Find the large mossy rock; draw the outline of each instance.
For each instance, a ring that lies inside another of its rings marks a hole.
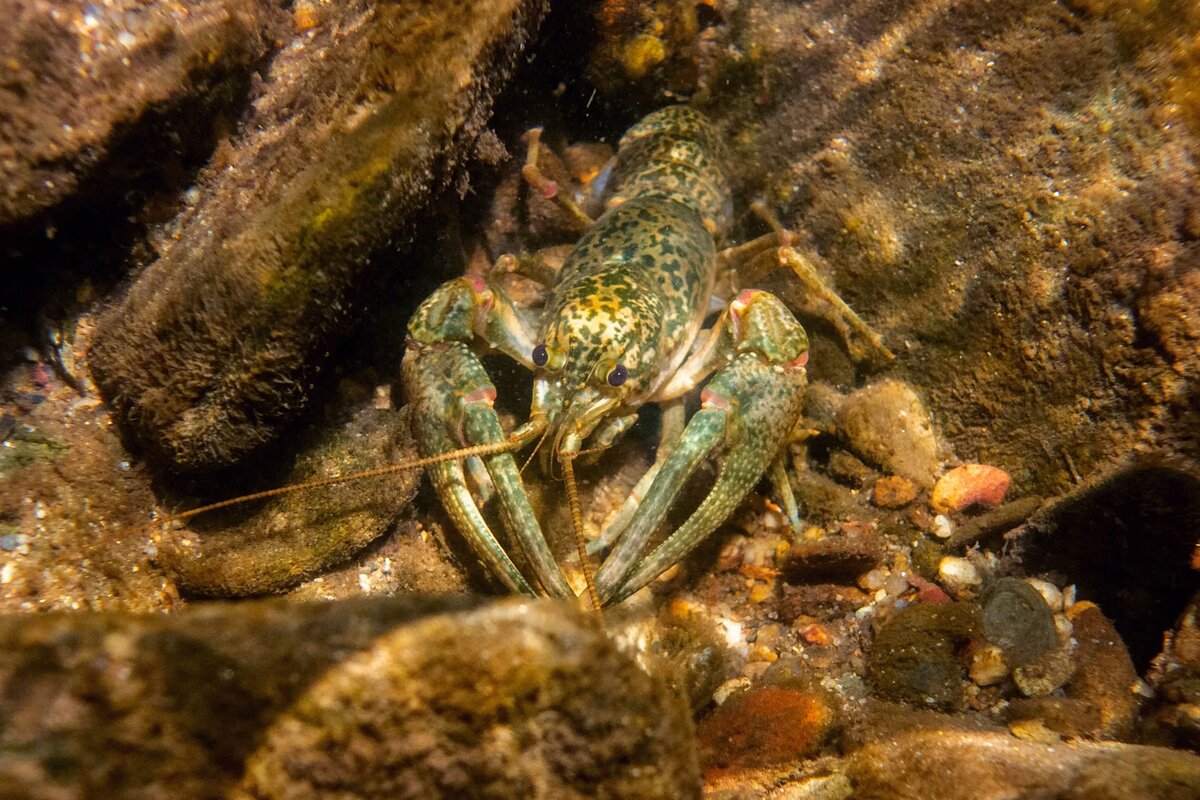
[[[383,598],[314,605],[267,602],[210,605],[173,616],[96,614],[0,617],[0,796],[34,798],[408,798],[699,797],[700,780],[687,705],[659,678],[649,676],[607,638],[596,620],[558,603],[513,600],[485,606],[466,598]]]
[[[90,360],[93,377],[118,417],[149,454],[180,470],[197,471],[229,466],[272,439],[304,407],[316,375],[351,324],[356,304],[375,286],[377,258],[407,236],[406,225],[433,194],[449,186],[486,125],[492,98],[545,12],[545,0],[457,0],[453,2],[358,0],[347,3],[308,6],[296,25],[306,28],[274,57],[238,133],[201,174],[194,201],[158,239],[159,258],[138,277],[126,295],[99,318]]]

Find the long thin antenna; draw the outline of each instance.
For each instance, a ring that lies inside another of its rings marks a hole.
[[[550,427],[546,426],[530,454],[519,470],[519,474],[523,475],[526,470],[532,462],[548,436],[550,431]]]
[[[572,524],[578,548],[581,566],[584,574],[586,590],[595,611],[598,615],[603,610],[595,586],[595,570],[586,549],[586,543],[583,532],[581,507],[576,486],[573,464],[574,453],[561,458],[569,504],[572,518]]]
[[[323,477],[227,499],[156,519],[124,530],[131,533],[147,530],[156,526],[190,518],[206,512],[298,491],[387,475],[421,468],[434,464],[475,456],[484,456],[511,451],[520,447],[519,443],[506,440],[466,448],[377,468],[359,471],[337,476]]]

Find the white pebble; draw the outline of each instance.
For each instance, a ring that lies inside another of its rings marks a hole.
[[[933,521],[933,533],[936,537],[944,539],[950,538],[953,533],[953,527],[951,521],[944,515],[938,514]]]
[[[726,681],[719,686],[713,693],[713,700],[718,705],[722,705],[732,694],[750,687],[750,680],[745,677],[738,677]]]
[[[976,566],[968,560],[960,557],[948,556],[941,560],[938,567],[939,577],[944,585],[953,591],[960,591],[978,586],[982,580],[980,573]]]
[[[893,572],[886,580],[884,584],[884,589],[887,595],[892,597],[896,597],[904,593],[909,589],[909,584],[906,575],[902,572]]]
[[[1061,591],[1054,584],[1044,580],[1033,578],[1027,578],[1026,581],[1041,594],[1047,605],[1054,611],[1060,611],[1063,607],[1063,596]]]
[[[859,582],[860,586],[865,590],[870,592],[874,592],[882,588],[888,576],[887,572],[878,568],[874,568],[860,577]]]

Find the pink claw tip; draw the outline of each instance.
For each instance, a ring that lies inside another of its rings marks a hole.
[[[728,399],[716,392],[711,390],[706,389],[701,392],[700,398],[702,406],[723,409],[729,408],[730,404]]]
[[[482,387],[464,395],[464,402],[483,402],[490,403],[494,402],[497,396],[497,391],[493,386]]]

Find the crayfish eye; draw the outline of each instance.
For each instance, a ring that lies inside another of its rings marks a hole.
[[[535,365],[539,367],[545,366],[549,360],[549,356],[547,348],[545,344],[539,344],[532,350],[532,360]]]
[[[607,377],[607,382],[614,387],[618,387],[625,383],[628,377],[627,368],[623,365],[619,364],[610,371]]]

